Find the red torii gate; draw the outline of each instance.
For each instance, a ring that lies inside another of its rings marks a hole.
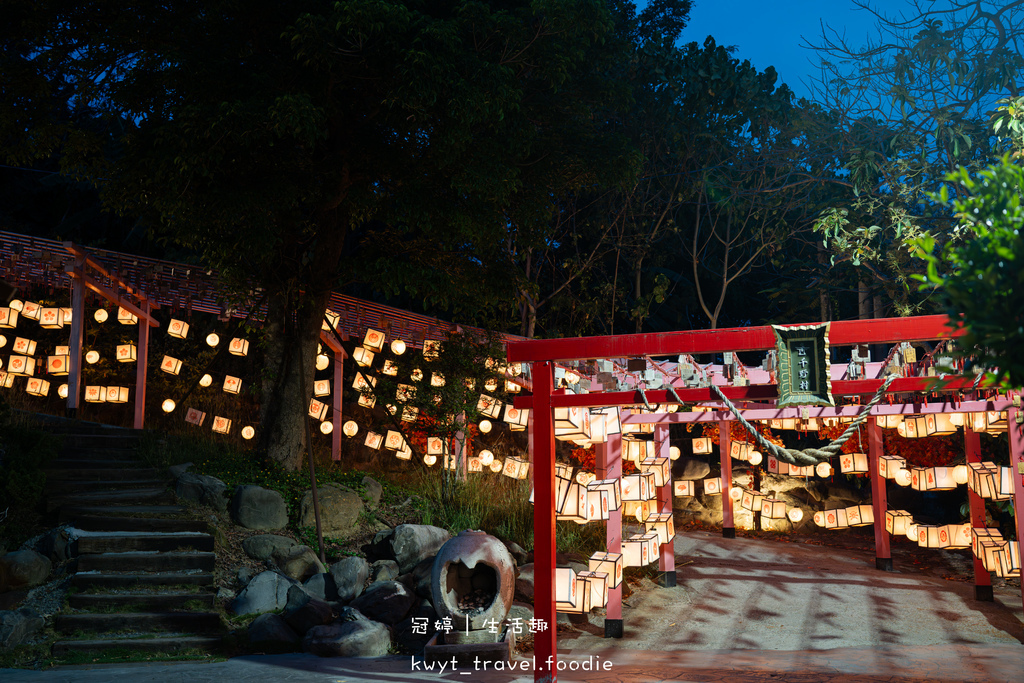
[[[535,634],[535,681],[557,681],[557,638],[555,602],[555,454],[553,409],[563,407],[594,407],[632,405],[644,402],[639,391],[594,392],[582,395],[554,389],[554,362],[615,358],[647,358],[658,356],[772,350],[776,345],[775,336],[770,325],[747,328],[508,342],[507,361],[532,363],[533,395],[516,397],[515,407],[532,410],[533,432],[531,442],[532,473],[534,482],[535,580],[534,617],[548,624],[548,628]],[[934,341],[955,336],[948,317],[941,315],[832,322],[828,338],[831,346]],[[1024,438],[1016,419],[1021,406],[1000,402],[999,409],[1006,407],[1015,493],[1017,537],[1024,540],[1024,513],[1019,509],[1024,497],[1024,483],[1019,473],[1024,472]],[[722,387],[723,392],[731,401],[763,401],[778,398],[776,384]],[[832,391],[835,396],[870,396],[880,389],[883,379],[833,380]],[[936,392],[934,377],[907,377],[894,380],[888,390],[889,394]],[[674,392],[684,402],[713,402],[719,400],[710,388],[678,388]],[[869,418],[871,476],[877,474],[877,457],[882,453],[876,420]],[[971,391],[976,388],[973,379],[961,376],[946,378],[939,392]],[[649,403],[675,403],[678,399],[666,390],[645,391]],[[605,476],[617,476],[621,467],[616,453],[611,453],[611,460],[597,463],[605,469]],[[967,441],[968,459],[978,458],[977,436],[969,433]],[[621,524],[621,513],[613,512],[609,523],[609,537]],[[662,547],[662,570],[673,568],[664,559],[669,549]],[[972,522],[979,509],[979,502],[971,498]],[[888,538],[884,548],[877,547],[879,557],[888,558]],[[667,423],[659,427],[667,449]],[[609,618],[622,615],[609,611]],[[660,506],[667,505],[659,495]]]

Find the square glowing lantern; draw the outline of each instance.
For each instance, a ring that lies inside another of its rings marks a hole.
[[[670,542],[675,535],[673,514],[670,512],[654,513],[645,520],[645,529],[647,533],[655,533],[658,537],[658,544],[663,545]]]
[[[322,321],[321,330],[329,331],[332,329],[336,329],[340,320],[340,315],[330,309],[326,309],[324,315],[324,320]]]
[[[412,459],[412,451],[407,444],[404,448],[399,450],[395,452],[396,458],[400,460],[404,460],[408,461]]]
[[[501,473],[511,478],[522,480],[528,478],[529,470],[529,462],[515,457],[508,457],[505,462]]]
[[[794,477],[810,477],[815,475],[815,465],[802,466],[798,466],[791,464],[787,464],[789,469],[788,474]]]
[[[37,342],[26,338],[16,337],[11,348],[12,353],[21,354],[31,356],[36,354]]]
[[[622,433],[622,426],[620,422],[619,411],[618,407],[613,407],[602,408],[600,412],[605,415],[605,423],[604,428],[606,436]]]
[[[48,395],[49,387],[49,382],[38,378],[33,377],[28,380],[26,387],[26,392],[31,395],[40,397],[44,397]]]
[[[362,343],[362,348],[372,352],[378,353],[382,352],[385,342],[385,334],[381,331],[370,328],[368,328]]]
[[[974,554],[980,559],[986,571],[993,572],[998,572],[1000,569],[999,555],[1007,549],[1007,540],[1001,538],[995,539],[985,539],[975,542]]]
[[[374,357],[374,353],[362,347],[356,347],[353,351],[352,357],[358,366],[363,367],[369,367],[372,365]]]
[[[577,576],[578,581],[584,582],[584,589],[590,608],[597,607],[605,607],[608,602],[608,594],[609,588],[608,584],[609,574],[602,572],[598,572],[582,571]],[[589,612],[589,609],[585,609],[584,613]]]
[[[912,516],[909,512],[902,510],[887,510],[885,520],[885,530],[891,535],[906,535],[908,526],[914,522]]]
[[[943,490],[952,490],[957,487],[957,483],[954,478],[954,467],[932,467],[926,469],[925,476],[925,482],[926,490],[934,491]]]
[[[864,473],[868,472],[868,455],[865,453],[843,453],[839,455],[840,470],[844,473]]]
[[[442,455],[448,453],[448,443],[440,437],[428,437],[426,445],[426,453],[429,455]]]
[[[496,419],[500,417],[502,408],[502,402],[489,395],[481,394],[476,407],[477,411],[489,418]]]
[[[942,413],[930,414],[925,416],[926,424],[926,430],[929,434],[940,435],[947,435],[956,434],[958,427],[952,421],[949,414]]]
[[[654,475],[651,473],[639,473],[641,474],[628,475],[621,477],[621,493],[623,501],[635,501],[650,500],[654,498],[655,494],[653,485]]]
[[[396,391],[396,400],[403,403],[407,402],[415,398],[416,392],[416,387],[406,384],[398,384]]]
[[[222,386],[224,392],[232,394],[239,394],[241,387],[241,379],[233,376],[227,375]]]
[[[0,307],[0,328],[7,329],[11,329],[16,328],[19,312],[15,309],[7,307]]]
[[[4,371],[0,371],[0,387],[5,388],[12,388],[16,377],[16,375]]]
[[[137,324],[138,320],[137,316],[127,309],[119,306],[117,317],[118,322],[125,325],[130,325]]]
[[[975,554],[980,557],[979,547],[981,542],[990,541],[995,541],[999,542],[1004,540],[1001,531],[997,528],[988,528],[980,527],[971,529],[972,537],[972,548]]]
[[[90,385],[85,387],[84,396],[86,402],[101,403],[105,401],[105,388],[101,386],[94,386]]]
[[[708,454],[712,453],[712,442],[710,438],[706,437],[699,437],[692,440],[692,450],[695,455]]]
[[[621,585],[623,572],[623,557],[621,553],[596,552],[589,559],[588,567],[591,572],[608,574],[609,580],[609,588],[615,588]]]
[[[109,403],[127,403],[129,395],[129,390],[127,387],[113,386],[107,386],[105,392],[105,401]]]
[[[358,405],[365,408],[372,409],[374,406],[376,401],[376,397],[366,394],[360,394],[358,401]]]
[[[478,473],[483,471],[483,466],[480,458],[475,456],[468,458],[467,463],[467,471],[473,473]]]
[[[182,366],[182,360],[166,355],[162,359],[160,366],[160,370],[164,372],[175,376],[179,374]]]
[[[556,509],[556,519],[572,521],[583,524],[589,521],[588,514],[588,492],[586,487],[574,480],[569,483],[567,492],[562,502],[562,506]]]
[[[896,429],[903,421],[903,415],[881,415],[876,418],[878,426],[884,429]]]
[[[765,497],[762,492],[750,489],[743,489],[740,500],[740,507],[748,511],[757,512],[761,510],[762,506],[762,501]]]
[[[648,543],[646,538],[643,535],[635,534],[626,539],[622,540],[621,544],[624,567],[639,567],[647,565],[652,560]]]
[[[716,477],[714,478],[707,478],[703,479],[703,489],[705,495],[721,495],[722,491],[721,477]]]
[[[71,324],[73,320],[73,309],[69,307],[62,307],[61,309],[63,316],[63,321],[65,325]]]
[[[898,471],[906,468],[906,463],[905,459],[898,456],[890,455],[882,455],[879,459],[878,467],[880,477],[887,479],[895,479]]]
[[[505,391],[508,393],[520,393],[522,388],[519,383],[509,380],[505,380]]]
[[[1000,467],[999,472],[998,487],[996,495],[992,497],[996,500],[1007,500],[1013,497],[1014,491],[1013,470],[1009,467]]]
[[[398,372],[398,367],[392,360],[388,359],[384,361],[382,373],[389,376],[397,376]]]
[[[773,455],[768,455],[766,458],[766,472],[777,474],[788,474],[790,470],[790,466],[787,462],[781,461]]]
[[[554,408],[554,430],[555,438],[566,441],[571,441],[584,439],[589,440],[591,432],[590,411],[585,408],[573,406],[573,407]]]
[[[625,460],[634,462],[639,464],[645,460],[654,458],[655,452],[655,446],[653,441],[639,440],[622,441],[622,455]]]
[[[118,362],[135,362],[137,359],[137,349],[135,345],[128,343],[130,344],[118,345],[116,348],[115,356]]]
[[[731,458],[743,461],[748,461],[751,454],[755,449],[752,443],[737,441],[732,441],[730,447],[730,456]]]
[[[781,519],[786,517],[786,505],[784,501],[777,499],[767,497],[762,499],[760,512],[762,517],[770,519]]]
[[[381,448],[384,437],[379,433],[368,431],[364,441],[364,445],[372,449],[377,450]]]
[[[442,468],[449,470],[457,470],[459,465],[459,459],[458,455],[454,454],[448,454],[443,456],[442,461]]]
[[[249,341],[246,339],[236,337],[231,339],[228,346],[228,351],[233,355],[242,357],[247,356],[249,345]]]
[[[61,329],[65,325],[63,308],[51,308],[49,307],[41,309],[39,322],[41,327],[47,329]]]
[[[187,338],[189,328],[189,324],[183,321],[176,319],[171,319],[168,325],[168,335],[176,338],[183,339]]]
[[[52,355],[47,358],[47,372],[51,375],[67,375],[69,372],[68,363],[69,365],[69,355],[65,354],[60,355]]]
[[[230,419],[220,416],[215,416],[212,425],[212,431],[226,435],[230,433],[231,425],[232,421]]]
[[[354,377],[352,387],[358,391],[363,391],[371,389],[376,384],[376,379],[372,377],[369,378],[361,373],[357,372]]]
[[[998,467],[992,462],[983,462],[979,463],[973,462],[967,464],[969,473],[968,482],[968,487],[978,495],[984,498],[992,498],[998,493],[998,482],[996,478],[998,471]]]
[[[872,505],[853,505],[846,509],[847,522],[849,526],[866,526],[874,523],[874,521]]]
[[[386,435],[384,447],[390,450],[400,450],[405,444],[404,438],[400,432],[393,430],[389,430]]]
[[[515,430],[525,430],[528,425],[529,411],[524,409],[517,409],[511,402],[505,405],[504,417],[504,421],[510,425],[510,429]]]
[[[673,494],[678,497],[685,496],[695,496],[695,488],[693,480],[678,480],[673,482]]]
[[[911,468],[911,486],[914,490],[923,491],[927,491],[927,472],[929,468]]]
[[[846,528],[850,526],[847,519],[847,510],[844,508],[838,508],[824,511],[824,524],[825,528],[830,529]]]
[[[326,379],[324,380],[318,380],[314,381],[314,396],[320,397],[330,395],[331,391],[331,381]]]
[[[973,537],[970,523],[964,523],[962,524],[948,524],[947,528],[949,532],[950,548],[968,548],[972,547]]]
[[[34,302],[24,301],[21,313],[24,318],[32,320],[39,321],[42,308],[40,304]]]
[[[594,493],[600,493],[602,501],[602,509],[607,516],[608,511],[620,510],[622,504],[620,482],[618,479],[607,479],[605,480],[595,480],[587,484],[588,492],[588,496]],[[604,515],[601,519],[608,519]],[[606,502],[607,508],[603,508]]]
[[[422,350],[424,358],[428,360],[432,360],[439,357],[441,348],[441,341],[437,340],[424,340]]]
[[[931,548],[946,548],[950,546],[950,534],[947,526],[919,525],[918,530],[918,543],[920,547]]]
[[[436,373],[431,373],[430,384],[433,387],[441,387],[445,386],[446,382],[443,374],[434,372]]]
[[[308,415],[313,418],[322,421],[326,418],[328,405],[315,399],[311,399],[308,408]]]
[[[35,371],[35,365],[36,361],[34,357],[30,356],[12,355],[8,361],[8,372],[13,375],[26,376],[33,376]]]
[[[403,406],[401,416],[401,420],[405,422],[415,422],[418,418],[418,414],[419,410],[417,407],[409,406]]]
[[[579,593],[576,571],[571,568],[555,567],[555,593],[556,611],[565,612],[576,612],[583,601]]]
[[[659,487],[664,486],[671,482],[671,466],[669,458],[655,458],[650,457],[641,461],[639,469],[643,472],[654,474],[654,486]]]
[[[1005,578],[1017,578],[1021,577],[1021,566],[1019,541],[1008,541],[1005,547],[998,553],[999,559],[999,567],[996,572],[998,576]]]

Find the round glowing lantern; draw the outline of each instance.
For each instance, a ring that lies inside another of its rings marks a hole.
[[[831,475],[832,471],[832,466],[827,462],[819,462],[815,467],[815,473],[820,477],[825,478]]]
[[[327,368],[329,364],[329,357],[324,354],[318,354],[316,358],[316,369],[321,371]]]
[[[333,423],[330,421],[323,421],[320,425],[320,430],[323,434],[327,435],[333,433]]]
[[[359,430],[358,424],[354,420],[350,420],[345,422],[342,429],[343,432],[346,436],[351,437],[355,436]]]
[[[792,508],[787,511],[787,515],[791,522],[795,523],[801,521],[803,518],[803,510],[799,508]]]
[[[255,434],[255,431],[253,427],[248,425],[241,430],[241,434],[244,439],[249,440],[253,438]]]
[[[86,362],[90,364],[95,364],[100,360],[100,356],[98,352],[94,350],[90,350],[85,357]]]
[[[496,459],[494,459],[489,466],[491,471],[494,473],[500,473],[503,469],[503,461]]]
[[[424,462],[427,466],[431,466],[435,465],[437,461],[437,456],[435,455],[429,454],[424,456]]]
[[[675,446],[670,446],[669,452],[670,456],[670,460],[676,460],[680,457],[681,453],[680,449]]]
[[[969,471],[967,465],[958,465],[953,468],[952,476],[953,480],[959,485],[967,484],[969,477]]]
[[[906,487],[910,485],[912,481],[912,474],[908,469],[902,468],[897,471],[894,480],[900,486]]]
[[[738,487],[732,487],[730,490],[730,498],[735,501],[739,501],[743,496],[743,492],[742,488]]]
[[[406,350],[406,343],[400,339],[396,339],[391,342],[390,347],[391,351],[396,355],[402,355]]]
[[[479,428],[480,432],[485,434],[490,432],[492,429],[492,423],[488,420],[481,420],[479,424]]]
[[[763,458],[762,454],[757,451],[752,451],[749,455],[748,460],[751,465],[758,465],[762,462]]]
[[[69,391],[68,384],[65,383],[59,386],[58,390],[58,394],[60,398],[65,399],[67,398]]]
[[[494,459],[493,453],[488,450],[481,450],[478,456],[481,462],[482,466],[489,467],[493,463]]]
[[[210,374],[204,374],[199,382],[200,386],[205,387],[211,386],[213,379]]]
[[[163,412],[168,413],[172,412],[175,409],[176,405],[175,401],[169,398],[163,401],[161,405]]]
[[[106,310],[101,308],[96,310],[94,314],[94,318],[96,322],[100,323],[104,323],[108,319],[109,315]]]
[[[211,333],[207,335],[206,339],[206,343],[211,347],[215,347],[219,344],[220,338],[216,333],[211,332]]]

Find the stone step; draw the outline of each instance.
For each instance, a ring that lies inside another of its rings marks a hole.
[[[56,468],[44,470],[48,482],[56,482],[70,480],[82,481],[113,480],[136,481],[148,479],[160,479],[167,476],[167,472],[156,468],[134,467],[94,468],[80,468],[72,467],[60,469]]]
[[[61,633],[68,634],[79,632],[104,633],[123,630],[148,632],[157,631],[183,631],[196,634],[203,633],[217,633],[221,628],[220,616],[214,612],[122,612],[118,613],[97,613],[63,614],[56,615],[54,619],[54,629]]]
[[[92,589],[104,589],[109,590],[148,587],[181,586],[190,586],[213,587],[213,575],[208,573],[161,572],[147,573],[122,573],[84,572],[80,571],[71,577],[71,585],[81,590]]]
[[[65,448],[98,448],[121,449],[134,449],[139,445],[141,440],[138,435],[130,434],[106,433],[81,433],[65,432],[63,436]]]
[[[147,466],[140,460],[112,460],[101,457],[95,458],[76,458],[72,459],[60,458],[56,459],[50,463],[50,467],[54,469],[123,469],[132,471],[145,468]]]
[[[77,506],[104,503],[119,503],[126,504],[143,503],[150,504],[171,503],[175,502],[174,494],[165,487],[122,490],[101,490],[78,494],[67,494],[48,497],[47,502],[47,511],[52,512],[64,506]]]
[[[88,531],[123,531],[146,532],[146,531],[171,533],[176,532],[209,532],[209,525],[205,522],[200,520],[168,519],[145,517],[125,517],[114,515],[82,515],[74,517],[73,524],[75,528]]]
[[[171,636],[155,638],[126,638],[63,640],[55,642],[52,647],[52,656],[59,657],[78,652],[103,652],[113,650],[125,650],[149,652],[173,652],[181,650],[198,650],[208,652],[218,652],[221,647],[221,638],[217,636]]]
[[[214,538],[208,533],[188,533],[184,534],[166,533],[141,534],[129,532],[127,536],[121,532],[100,532],[104,535],[84,535],[77,539],[78,555],[105,553],[110,552],[182,551],[187,548],[194,551],[209,552],[214,551]]]
[[[128,480],[48,480],[46,484],[46,491],[48,495],[70,494],[69,493],[82,494],[94,491],[100,491],[142,489],[151,489],[166,486],[170,480],[162,479]]]
[[[76,446],[71,447],[65,446],[59,453],[60,458],[66,460],[87,460],[100,458],[113,461],[139,461],[138,449],[134,448],[90,447]]]
[[[84,516],[131,516],[144,515],[167,519],[184,513],[188,510],[185,506],[173,505],[69,505],[62,506],[59,516],[59,522],[73,522],[78,518]]]
[[[214,610],[215,593],[209,592],[197,593],[179,592],[170,593],[76,593],[68,596],[69,606],[74,609],[99,610],[131,606],[139,610],[158,611],[185,610]]]
[[[215,553],[211,552],[108,552],[95,554],[81,554],[78,559],[78,572],[92,571],[107,572],[170,572],[190,570],[213,571],[215,563]]]

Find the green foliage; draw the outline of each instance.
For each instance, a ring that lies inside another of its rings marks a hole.
[[[959,187],[960,195],[952,201],[945,186],[936,198],[944,203],[951,203],[970,236],[961,243],[947,243],[940,247],[934,237],[926,236],[917,241],[919,253],[927,265],[927,274],[921,279],[941,296],[953,320],[962,321],[967,333],[960,344],[963,353],[974,357],[979,365],[992,373],[993,377],[1005,386],[1018,387],[1024,385],[1024,292],[1024,210],[1021,205],[1024,194],[1024,169],[1005,156],[1001,163],[991,167],[974,177],[965,169],[949,176],[949,181]]]
[[[533,521],[532,506],[529,502],[529,488],[527,482],[503,477],[489,477],[478,475],[471,475],[468,481],[457,481],[451,486],[445,488],[437,478],[424,479],[420,493],[423,497],[423,523],[442,527],[455,534],[467,529],[478,529],[517,543],[524,548],[531,548],[533,544]]]
[[[0,416],[6,415],[7,419],[0,423],[0,537],[16,545],[34,533],[39,520],[40,507],[45,491],[46,476],[43,470],[57,455],[61,445],[61,439],[38,428],[17,424],[12,424],[6,402],[0,397]]]

